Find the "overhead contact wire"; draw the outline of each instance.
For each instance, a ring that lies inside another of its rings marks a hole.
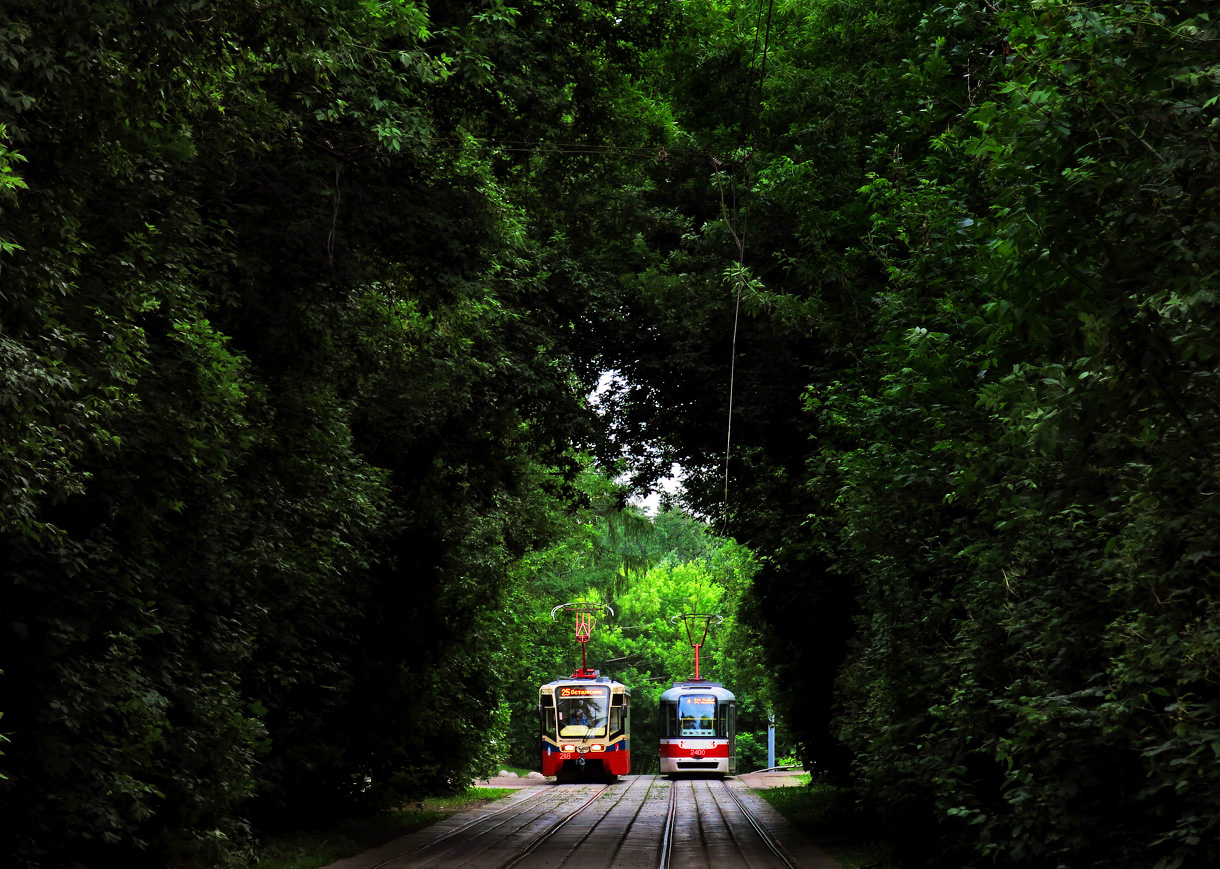
[[[745,242],[748,220],[749,200],[741,207],[741,233],[737,233],[725,209],[723,185],[720,180],[717,166],[717,182],[720,190],[722,214],[730,234],[738,248],[738,261],[730,362],[730,376],[726,430],[726,445],[724,465],[723,528],[727,529],[729,514],[729,494],[732,421],[735,391],[736,350],[740,316],[740,304],[745,282],[744,263],[746,249]],[[762,60],[758,79],[758,98],[754,106],[754,127],[758,125],[761,114],[763,87],[765,80],[774,0],[768,0],[763,42]],[[758,23],[761,18],[762,0],[760,0],[756,17],[754,50],[751,61],[751,69],[757,57]],[[751,76],[746,96],[747,107],[743,115],[748,114],[755,76]],[[751,160],[753,148],[755,129],[750,136]],[[733,188],[734,210],[737,211],[736,192]]]

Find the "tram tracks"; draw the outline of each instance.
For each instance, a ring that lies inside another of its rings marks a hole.
[[[532,854],[547,841],[595,802],[609,789],[610,784],[604,785],[577,808],[552,824],[545,830],[538,834],[514,856],[499,864],[498,869],[510,869]],[[615,805],[622,800],[628,790],[624,788]]]
[[[745,803],[726,780],[724,783],[724,790],[737,805],[745,818],[754,829],[768,849],[789,869],[799,869],[784,850],[779,842],[759,820],[757,816]]]
[[[514,835],[512,823],[531,817],[531,813],[555,797],[554,791],[540,788],[536,793],[489,812],[485,812],[421,844],[368,865],[365,869],[381,869],[385,867],[428,866],[446,865],[437,861],[457,860],[463,865],[472,860],[479,861],[476,854],[459,855],[445,849],[435,854],[428,853],[442,845],[451,844],[467,845],[486,836],[493,847],[497,841],[492,834],[510,824],[508,836]],[[526,858],[548,839],[593,804],[609,788],[608,784],[600,787],[575,809],[548,825],[546,829],[537,833],[505,860],[496,860],[495,869],[508,869]],[[556,807],[543,808],[537,817],[514,831],[518,833]],[[504,816],[492,823],[488,823],[498,816]]]
[[[697,792],[701,784],[706,794],[711,796],[729,837],[744,861],[749,862],[746,843],[733,833],[729,817],[725,812],[717,793],[727,795],[763,845],[786,869],[798,869],[797,865],[735,790],[728,781],[722,781],[719,788],[714,788],[713,783],[703,779],[690,782],[691,797],[697,816],[701,814],[697,799]],[[669,803],[658,851],[658,869],[671,869],[675,854],[674,841],[680,791],[679,782],[674,782],[669,788]],[[717,859],[710,851],[702,830],[703,821],[700,816],[701,846],[705,862],[710,866],[717,866]]]
[[[393,843],[353,864],[346,869],[454,869],[553,869],[557,867],[635,867],[651,865],[664,869],[718,869],[731,866],[758,869],[794,869],[805,864],[823,866],[798,843],[796,851],[784,850],[792,844],[776,840],[782,831],[771,832],[776,820],[735,782],[720,782],[702,779],[667,782],[656,776],[631,776],[623,787],[591,783],[581,788],[545,787],[497,807],[452,821],[453,826],[412,835],[413,840]]]
[[[676,782],[672,782],[669,788],[669,799],[666,817],[663,829],[659,853],[659,869],[670,869],[673,852],[673,841],[674,829],[677,811],[677,793]]]
[[[503,820],[506,821],[523,813],[528,807],[541,801],[545,794],[541,791],[522,800],[515,801],[492,811],[481,814],[445,833],[408,850],[370,866],[369,869],[380,869],[408,857],[413,857],[429,850],[464,833],[494,817],[515,810],[517,814]],[[495,824],[480,832],[486,832],[496,828],[500,824]]]

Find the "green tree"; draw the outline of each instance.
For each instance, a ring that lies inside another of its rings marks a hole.
[[[1132,3],[1105,9],[1066,3],[984,10],[938,9],[923,24],[925,51],[909,65],[913,101],[923,108],[878,147],[875,174],[861,190],[874,210],[868,246],[887,270],[865,380],[810,392],[810,409],[840,431],[849,447],[828,455],[826,481],[842,482],[837,510],[850,558],[866,581],[857,651],[844,677],[844,729],[868,792],[904,830],[940,823],[939,838],[909,837],[929,864],[943,865],[947,848],[964,846],[955,858],[1018,864],[1203,865],[1216,850],[1210,777],[1193,772],[1215,725],[1200,681],[1209,670],[1185,665],[1213,623],[1204,515],[1211,505],[1198,485],[1209,475],[1198,436],[1215,411],[1198,387],[1210,379],[1214,241],[1195,228],[1208,220],[1217,162],[1204,107],[1216,97],[1204,42],[1213,27],[1200,6]],[[929,147],[911,160],[909,137],[921,135]]]
[[[493,717],[501,706],[497,668],[468,667],[469,637],[493,634],[515,563],[549,534],[540,509],[574,474],[572,447],[595,447],[594,417],[584,404],[596,366],[569,324],[595,322],[596,292],[551,297],[547,257],[568,247],[540,228],[558,218],[531,214],[533,183],[569,160],[568,185],[606,183],[595,160],[513,147],[514,142],[633,134],[645,97],[626,87],[642,41],[655,38],[663,10],[643,11],[615,32],[611,4],[364,3],[238,3],[197,15],[160,0],[90,0],[67,7],[20,1],[0,11],[3,242],[0,295],[0,483],[5,724],[12,734],[0,831],[14,861],[62,865],[162,865],[169,855],[219,856],[242,849],[254,822],[262,827],[455,786],[485,764],[489,750],[452,713],[474,707]],[[549,111],[521,111],[531,94],[557,96]]]

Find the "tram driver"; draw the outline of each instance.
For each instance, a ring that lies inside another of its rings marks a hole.
[[[587,735],[591,724],[590,720],[583,706],[577,706],[569,715],[565,722],[563,712],[559,713],[559,724],[561,737],[577,737]]]

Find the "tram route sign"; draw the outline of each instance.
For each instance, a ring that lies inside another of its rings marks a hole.
[[[566,686],[559,689],[559,696],[564,698],[569,697],[605,697],[609,693],[609,689],[605,687],[568,687]]]

